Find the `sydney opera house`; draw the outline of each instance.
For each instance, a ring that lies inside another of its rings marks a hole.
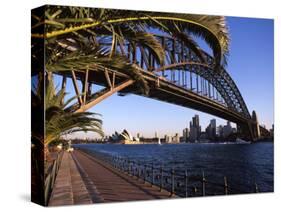
[[[140,142],[139,138],[133,137],[125,128],[122,133],[120,133],[116,132],[109,137],[108,142],[112,143],[129,144],[139,144]]]

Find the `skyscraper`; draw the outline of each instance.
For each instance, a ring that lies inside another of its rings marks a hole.
[[[229,120],[228,122],[227,120],[227,126],[226,124],[223,128],[223,133],[222,131],[223,137],[225,137],[229,136],[232,132],[232,127]]]
[[[216,119],[212,119],[210,122],[211,137],[213,140],[216,136]]]
[[[190,141],[193,142],[197,140],[198,142],[200,137],[201,131],[201,127],[199,121],[199,117],[200,116],[196,115],[192,118],[192,122],[190,122]]]
[[[211,128],[216,128],[216,119],[213,119],[211,120],[210,121]]]
[[[193,125],[194,127],[199,128],[199,117],[200,116],[196,115],[192,118]]]
[[[184,142],[188,142],[189,136],[189,129],[187,128],[186,127],[183,131],[183,140]]]
[[[209,139],[215,139],[216,137],[216,119],[212,119],[211,121],[210,119],[210,123],[206,129],[206,132]]]

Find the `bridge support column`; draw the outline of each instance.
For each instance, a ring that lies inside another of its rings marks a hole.
[[[249,123],[249,127],[251,132],[252,141],[256,141],[260,139],[261,138],[260,129],[260,125],[259,127],[258,123],[251,122],[253,123]]]
[[[255,111],[252,112],[252,118],[253,122],[252,126],[253,124],[252,129],[253,127],[253,132],[256,138],[259,139],[261,136],[259,123],[257,115]]]
[[[254,111],[253,110],[251,119],[249,120],[247,124],[240,124],[238,128],[239,130],[238,134],[239,134],[241,138],[244,138],[253,142],[263,138],[269,138],[270,136],[269,131],[265,128],[259,125],[259,123],[256,112]]]
[[[237,130],[239,137],[245,140],[253,142],[257,141],[259,138],[259,136],[257,134],[256,124],[251,121],[248,122],[243,124],[236,125],[238,126]]]

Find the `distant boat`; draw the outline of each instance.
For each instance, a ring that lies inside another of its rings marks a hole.
[[[161,145],[161,141],[159,137],[158,140],[158,145]]]

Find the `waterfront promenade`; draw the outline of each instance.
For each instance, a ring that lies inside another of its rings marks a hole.
[[[72,153],[65,152],[63,156],[60,168],[57,175],[55,184],[49,203],[50,206],[61,205],[86,204],[92,203],[109,202],[131,201],[142,200],[161,199],[174,197],[176,196],[171,196],[170,192],[163,190],[161,192],[158,186],[152,186],[148,183],[123,173],[102,161],[79,150],[76,150]]]
[[[89,193],[74,162],[70,153],[64,152],[59,170],[56,178],[54,187],[49,202],[49,206],[67,205],[82,204],[88,204],[92,203]]]

